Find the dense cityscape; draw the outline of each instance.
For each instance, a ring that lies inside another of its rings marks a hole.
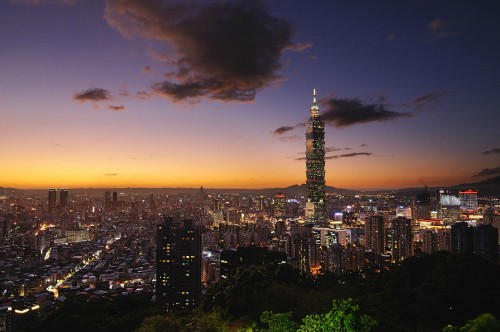
[[[480,197],[475,189],[461,190],[417,188],[411,191],[363,192],[358,193],[342,190],[326,193],[325,177],[324,127],[314,93],[309,120],[306,125],[306,185],[285,188],[280,192],[252,190],[243,191],[194,189],[125,189],[119,190],[93,189],[3,190],[0,199],[0,250],[1,330],[17,331],[50,314],[57,314],[58,307],[69,297],[104,298],[145,295],[166,312],[189,312],[199,306],[202,294],[224,279],[228,279],[243,267],[270,263],[287,264],[301,273],[314,278],[323,275],[341,276],[356,273],[364,279],[372,274],[390,270],[408,258],[443,251],[458,255],[474,254],[498,266],[499,250],[500,202],[498,196]]]
[[[500,119],[500,1],[421,0],[417,1],[153,0],[0,0],[0,332],[456,332],[500,332],[500,144],[498,130]]]

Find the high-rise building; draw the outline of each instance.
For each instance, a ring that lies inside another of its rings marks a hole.
[[[381,215],[373,215],[366,218],[365,221],[365,235],[366,247],[371,250],[377,255],[383,254],[385,251],[384,241],[385,237],[384,232],[384,217]]]
[[[465,191],[459,191],[460,207],[461,211],[468,214],[477,212],[478,208],[477,191],[472,190],[469,190]]]
[[[60,189],[60,204],[59,204],[61,209],[63,210],[64,209],[68,206],[68,189]]]
[[[189,219],[184,220],[182,224],[175,224],[172,217],[167,217],[162,224],[158,225],[157,232],[157,247],[156,264],[157,268],[156,283],[156,300],[164,305],[167,311],[188,311],[194,309],[199,302],[201,294],[201,236],[199,228],[194,226],[193,221]]]
[[[307,202],[308,204],[306,218],[317,223],[323,223],[328,221],[326,210],[325,193],[325,154],[324,127],[325,123],[319,118],[319,108],[316,101],[316,92],[314,89],[313,98],[313,103],[310,109],[310,118],[306,125],[306,172]]]
[[[412,220],[408,218],[400,217],[394,218],[391,223],[392,239],[392,245],[391,245],[393,261],[397,263],[413,255],[413,243],[412,224]]]
[[[475,227],[473,233],[474,245],[474,254],[481,256],[492,263],[497,264],[499,256],[498,255],[498,251],[499,247],[498,242],[498,229],[489,224],[482,224]]]
[[[457,222],[451,226],[451,252],[454,254],[465,254],[463,253],[472,254],[473,252],[473,228],[466,222]]]
[[[104,207],[106,212],[110,212],[112,210],[111,197],[111,193],[110,191],[106,191],[104,195]]]
[[[276,193],[274,197],[274,216],[277,217],[282,217],[286,215],[286,194],[279,192],[281,193]]]
[[[57,204],[57,189],[48,189],[48,212],[51,214],[56,212]]]

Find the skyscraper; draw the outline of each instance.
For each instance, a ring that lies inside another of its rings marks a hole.
[[[391,250],[392,248],[393,261],[397,263],[408,257],[413,256],[413,241],[412,226],[411,219],[406,218],[402,217],[398,217],[393,219],[391,224],[392,238],[392,243]]]
[[[472,190],[469,190],[465,191],[460,191],[459,194],[460,204],[460,208],[463,213],[469,214],[476,213],[478,209],[477,192],[477,191]]]
[[[61,210],[63,210],[67,207],[68,203],[68,189],[60,189],[60,206]]]
[[[366,218],[365,221],[365,229],[366,247],[374,252],[377,256],[384,253],[385,251],[384,241],[385,237],[384,232],[384,217],[381,215],[373,215]]]
[[[194,226],[192,220],[184,220],[182,224],[175,224],[172,217],[166,217],[164,223],[158,225],[157,232],[157,256],[156,254],[157,265],[156,300],[165,305],[167,311],[188,311],[193,309],[198,304],[201,294],[201,236],[199,228]]]
[[[306,180],[307,194],[306,219],[318,223],[323,223],[328,221],[325,205],[325,158],[324,123],[319,116],[319,108],[316,101],[316,90],[314,90],[313,97],[313,103],[310,109],[310,118],[306,125]]]
[[[274,216],[277,217],[282,217],[286,215],[286,194],[280,192],[275,194],[274,199]]]
[[[49,189],[48,192],[48,212],[51,214],[56,212],[57,204],[57,189]]]
[[[473,233],[473,240],[474,254],[479,255],[491,262],[497,265],[499,256],[498,253],[499,246],[498,243],[498,229],[494,227],[490,224],[481,224],[474,228]]]
[[[454,254],[472,254],[474,249],[473,240],[473,228],[466,222],[455,222],[451,227],[451,252]]]

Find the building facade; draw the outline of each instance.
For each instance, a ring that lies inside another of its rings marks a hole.
[[[310,118],[306,125],[306,178],[307,196],[306,219],[313,222],[321,224],[328,221],[326,210],[325,193],[325,156],[324,123],[319,116],[319,108],[316,101],[316,93],[314,89],[313,103],[310,109]]]
[[[201,295],[201,236],[199,228],[194,226],[193,221],[189,219],[184,220],[181,224],[174,223],[173,218],[167,217],[162,224],[158,225],[157,232],[157,247],[156,300],[164,305],[167,311],[189,311],[195,308],[199,302]]]

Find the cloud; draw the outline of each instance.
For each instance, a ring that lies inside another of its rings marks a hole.
[[[394,41],[397,37],[397,34],[396,33],[392,33],[388,35],[385,38],[386,41],[390,42]]]
[[[473,176],[474,177],[478,177],[495,176],[500,175],[500,166],[495,167],[497,168],[487,168],[483,169]]]
[[[412,100],[410,104],[416,109],[419,109],[429,104],[430,103],[434,103],[440,98],[448,95],[452,93],[453,92],[447,89],[440,89],[442,90],[437,90],[418,97]]]
[[[82,102],[90,101],[97,102],[101,101],[110,100],[111,96],[108,90],[103,89],[99,88],[92,88],[81,92],[74,95],[74,99],[77,101]]]
[[[10,3],[17,4],[36,5],[57,4],[70,5],[74,5],[76,4],[78,0],[9,0]]]
[[[106,173],[108,174],[104,174],[103,176],[108,177],[113,177],[118,175],[118,173]]]
[[[342,154],[338,155],[326,156],[325,158],[326,160],[331,159],[347,158],[351,157],[366,156],[370,156],[373,154],[369,152],[354,152],[352,153]]]
[[[280,58],[283,51],[290,48],[303,49],[307,46],[293,45],[292,40],[293,30],[288,22],[271,15],[261,1],[250,1],[202,3],[191,3],[155,0],[106,0],[104,19],[113,27],[127,37],[137,36],[162,42],[173,52],[172,59],[175,72],[172,78],[152,84],[153,91],[159,95],[175,101],[204,97],[215,100],[248,102],[254,100],[258,90],[280,81],[280,77],[277,73],[283,66]]]
[[[435,41],[443,38],[447,38],[456,36],[460,33],[460,29],[459,25],[454,22],[450,21],[446,21],[436,18],[428,23],[427,26],[431,31],[431,35],[433,40]]]
[[[121,105],[118,106],[110,105],[109,104],[108,108],[113,111],[121,111],[125,110],[125,106]]]
[[[297,125],[293,126],[283,126],[276,129],[272,132],[273,134],[277,135],[281,135],[286,133],[297,128],[300,128],[305,127],[305,123],[298,123]]]
[[[304,42],[302,43],[294,44],[287,47],[287,50],[298,52],[302,52],[312,47],[312,43],[308,42]]]
[[[345,151],[352,150],[352,148],[344,147],[345,148],[331,147],[325,147],[325,153],[327,153],[339,151]]]
[[[367,147],[368,145],[364,143],[359,146],[361,147]]]
[[[341,128],[350,126],[361,123],[366,123],[378,121],[379,122],[394,120],[401,118],[408,118],[413,117],[413,113],[404,113],[388,110],[384,104],[374,104],[364,103],[358,99],[350,99],[332,98],[321,102],[326,106],[327,110],[321,113],[321,119],[327,123],[336,127]]]
[[[494,148],[483,152],[481,153],[485,155],[496,154],[500,154],[500,148]]]
[[[273,134],[280,135],[281,135],[290,131],[296,128],[294,127],[296,126],[283,126],[278,128],[273,131]]]
[[[144,67],[143,70],[144,73],[148,73],[148,74],[153,72],[153,70],[151,66],[148,65]]]
[[[278,138],[283,142],[288,141],[295,141],[303,139],[303,137],[301,136],[296,135],[292,135],[290,136],[286,136]]]

